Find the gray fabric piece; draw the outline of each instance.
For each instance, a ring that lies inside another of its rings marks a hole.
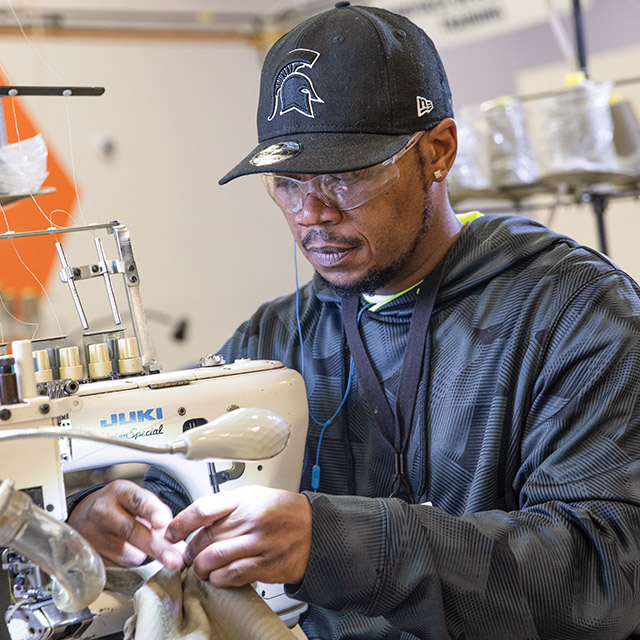
[[[135,570],[117,567],[105,567],[106,577],[105,590],[110,591],[133,595],[145,582],[145,578],[140,573]]]
[[[137,590],[134,597],[134,615],[126,622],[123,640],[294,640],[297,636],[271,610],[251,587],[217,589],[208,582],[200,580],[190,568],[180,572],[163,569]]]

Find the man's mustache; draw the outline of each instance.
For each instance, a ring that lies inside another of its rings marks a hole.
[[[341,247],[355,247],[359,246],[363,243],[359,238],[351,236],[341,236],[327,229],[311,229],[300,241],[301,247],[306,251],[311,245],[318,244],[324,244],[335,245]]]

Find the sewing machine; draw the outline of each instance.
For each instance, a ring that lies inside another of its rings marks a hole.
[[[297,491],[302,467],[308,418],[305,388],[301,376],[278,362],[242,360],[227,364],[215,356],[204,357],[197,368],[163,373],[154,356],[140,294],[140,277],[133,255],[129,233],[123,225],[116,223],[0,235],[0,240],[42,235],[86,232],[94,237],[97,260],[92,264],[71,266],[60,243],[56,246],[61,264],[60,281],[69,288],[84,330],[90,328],[75,284],[80,280],[98,279],[104,281],[116,325],[121,321],[110,277],[123,276],[133,328],[131,336],[123,328],[85,334],[81,345],[70,344],[64,336],[38,341],[20,341],[0,347],[0,480],[11,479],[16,489],[24,490],[42,510],[37,513],[61,523],[67,518],[64,473],[85,469],[101,468],[128,461],[157,465],[176,479],[192,499],[250,483]],[[93,601],[76,611],[62,611],[52,599],[50,582],[37,563],[9,548],[3,552],[3,566],[9,573],[14,604],[5,615],[12,640],[45,640],[49,638],[99,638],[119,631],[132,611],[131,595],[105,590]],[[274,458],[260,459],[261,444],[242,462],[227,454],[208,462],[195,462],[151,449],[187,436],[190,431],[246,407],[261,407],[281,417],[291,430],[285,449]],[[256,591],[290,627],[294,626],[305,605],[286,597],[281,585],[256,584]],[[112,438],[137,450],[77,437],[35,438],[1,439],[8,432],[59,429]],[[119,254],[109,261],[97,232],[112,233]],[[160,568],[157,562],[146,567],[147,576]],[[0,486],[0,526],[2,522],[3,492]],[[60,523],[60,541],[69,535]],[[44,533],[37,544],[47,545]]]

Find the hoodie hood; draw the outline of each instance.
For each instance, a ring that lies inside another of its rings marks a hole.
[[[558,244],[564,244],[575,247],[577,243],[568,237],[551,231],[543,225],[525,217],[514,215],[484,215],[465,225],[461,234],[446,256],[445,273],[440,290],[439,301],[456,296],[488,281],[520,264],[529,263],[539,254]]]
[[[515,215],[482,215],[471,221],[466,223],[460,235],[445,257],[445,266],[436,305],[464,293],[492,279],[504,271],[509,270],[519,263],[525,264],[529,262],[538,254],[559,243],[577,246],[575,242],[566,236],[551,231],[543,225],[530,219]],[[378,313],[384,314],[388,312],[398,315],[412,315],[415,291],[410,293],[411,305],[406,304],[408,296],[404,295],[383,306]],[[316,276],[313,284],[320,301],[341,304],[341,297],[329,288],[321,284]]]

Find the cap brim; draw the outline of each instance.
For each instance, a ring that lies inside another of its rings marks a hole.
[[[264,173],[291,173],[310,174],[337,173],[356,170],[379,164],[399,152],[409,141],[411,133],[392,135],[365,133],[307,133],[274,138],[260,143],[239,163],[218,181],[222,185],[240,176]]]

